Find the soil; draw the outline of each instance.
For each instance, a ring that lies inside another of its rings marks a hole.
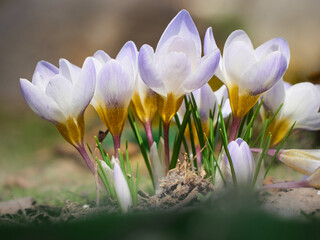
[[[212,195],[216,198],[220,194],[216,194],[210,178],[206,178],[205,170],[198,174],[190,169],[192,168],[185,162],[181,164],[179,161],[178,167],[170,171],[166,179],[162,182],[161,187],[162,191],[154,196],[150,196],[146,193],[142,191],[139,192],[139,199],[138,206],[132,211],[151,211],[149,210],[174,211],[184,209],[191,207],[193,208],[201,205],[201,196]],[[0,203],[0,225],[23,225],[43,223],[48,223],[69,222],[75,220],[81,220],[102,214],[119,212],[119,209],[115,203],[110,203],[96,208],[94,201],[90,204],[81,205],[77,203],[66,201],[64,207],[60,208],[46,205],[38,205],[35,200],[29,197]],[[281,216],[290,217],[306,216],[315,217],[320,217],[320,191],[310,188],[299,188],[295,189],[274,189],[260,190],[258,196],[262,209],[269,213],[273,213]],[[271,178],[267,178],[263,184],[270,184],[276,182]]]

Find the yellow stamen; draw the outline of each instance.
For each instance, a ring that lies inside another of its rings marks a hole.
[[[239,93],[239,87],[235,85],[233,85],[228,89],[229,91],[229,95],[230,103],[234,118],[238,118],[240,119],[244,117],[249,111],[257,102],[260,98],[261,94],[253,96],[247,93]]]
[[[157,97],[156,93],[149,91],[148,92],[145,98],[143,102],[142,102],[138,92],[135,92],[133,95],[132,101],[134,105],[137,115],[141,121],[142,122],[144,123],[149,122],[152,120],[157,110]]]
[[[80,147],[83,143],[84,131],[84,115],[82,114],[76,119],[69,117],[65,123],[60,123],[56,124],[56,127],[60,133],[65,139],[68,142],[72,145],[76,147]]]
[[[184,96],[182,96],[178,98],[175,97],[173,93],[168,93],[166,98],[160,95],[157,95],[157,103],[158,111],[164,123],[168,124],[179,109],[180,108],[183,101]]]

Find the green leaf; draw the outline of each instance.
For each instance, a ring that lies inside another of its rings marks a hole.
[[[133,131],[139,146],[146,165],[151,179],[152,181],[153,186],[155,189],[155,184],[154,182],[153,175],[146,150],[141,136],[135,121],[133,114],[130,111],[128,115],[129,122]]]
[[[227,132],[225,127],[221,110],[220,105],[219,107],[220,122],[221,126],[220,131],[221,133],[222,141],[229,163],[231,171],[233,183],[235,187],[237,185],[237,181],[231,156],[228,149],[228,140]]]
[[[214,155],[214,151],[211,146],[210,144],[206,145],[210,148],[209,149],[211,152],[212,153],[211,156],[214,161],[216,166],[217,166],[219,172],[224,183],[226,183],[226,182],[223,175],[220,167],[217,160]],[[212,167],[210,168],[214,168],[214,165],[212,165]],[[206,137],[206,139],[208,143],[208,139]],[[213,169],[212,170],[213,172],[214,173],[216,172],[214,171],[213,170]],[[215,177],[213,175],[211,176]]]
[[[113,168],[109,157],[107,156],[104,150],[103,150],[101,145],[97,137],[95,135],[94,139],[95,137],[96,143],[103,159],[111,169]]]
[[[177,140],[175,141],[172,154],[171,160],[169,168],[170,169],[174,168],[176,165],[180,150],[182,139],[183,141],[185,129],[190,119],[190,108],[187,108],[181,125],[179,129]]]
[[[268,153],[270,145],[272,135],[270,134],[272,133],[269,133],[267,139],[265,146],[264,145],[263,149],[262,153],[261,153],[258,161],[256,167],[253,180],[252,183],[252,187],[253,189],[256,183],[257,179],[257,177],[258,177],[261,166],[262,160],[265,159]]]
[[[276,152],[267,168],[265,173],[264,178],[266,177],[276,157],[279,152],[285,143],[287,139],[292,131],[296,123],[297,122],[294,122],[290,129],[287,133],[285,137],[282,141],[278,147]]]
[[[189,151],[187,141],[185,137],[186,136],[183,136],[182,141],[182,142],[184,146],[184,148],[188,156],[189,156]],[[179,130],[178,129],[178,133],[181,127],[180,121],[177,113],[175,116],[175,118],[176,124]]]
[[[280,111],[283,105],[283,103],[282,103],[277,110],[272,116],[268,122],[266,128],[270,125]],[[260,132],[253,145],[254,146],[256,146],[257,141],[258,142],[262,135],[262,132]]]
[[[247,142],[248,142],[249,138],[250,130],[252,126],[254,121],[256,118],[263,103],[263,99],[259,104],[250,120],[247,126],[246,127],[245,131],[242,137],[243,140]]]

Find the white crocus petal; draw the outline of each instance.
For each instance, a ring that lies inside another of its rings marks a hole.
[[[132,41],[128,41],[121,49],[116,58],[116,62],[117,60],[123,67],[127,69],[129,75],[133,75],[136,79],[137,71],[137,56],[138,52],[136,46]]]
[[[230,101],[228,97],[228,91],[226,86],[224,85],[223,84],[216,92],[215,90],[215,94],[217,98],[217,102],[221,107],[222,114],[224,118],[229,116],[231,114],[232,110],[231,111]],[[216,109],[216,117],[218,114],[218,109]],[[222,105],[221,104],[222,102]]]
[[[254,159],[251,152],[250,148],[247,143],[240,138],[236,139],[236,140],[229,143],[228,148],[232,161],[238,184],[248,184],[252,181],[255,166]],[[227,157],[226,155],[225,160],[226,165],[230,167],[229,162]]]
[[[184,92],[188,92],[193,91],[199,88],[209,81],[207,79],[211,79],[213,75],[219,64],[220,58],[220,52],[217,48],[216,51],[212,52],[210,55],[204,56],[201,60],[201,62],[197,68],[185,81],[183,85]]]
[[[236,30],[229,35],[224,46],[223,53],[223,59],[220,60],[219,68],[217,70],[216,74],[219,79],[224,82],[227,86],[233,84],[240,86],[238,82],[242,74],[247,70],[256,62],[256,58],[254,52],[253,46],[250,39],[246,33],[242,30]]]
[[[320,84],[316,84],[316,87],[318,91],[319,96],[320,94]]]
[[[239,84],[243,89],[250,89],[250,93],[253,95],[257,95],[262,93],[273,87],[279,80],[285,72],[287,68],[287,62],[283,54],[279,52],[273,52],[258,62],[256,63],[241,76]]]
[[[166,92],[163,81],[162,80],[156,68],[154,57],[154,52],[151,46],[150,46],[146,44],[141,47],[141,48],[139,52],[138,63],[140,75],[145,84],[154,91],[163,96],[166,96]]]
[[[292,122],[296,121],[296,128],[306,128],[312,130],[320,129],[320,124],[318,118],[319,118],[319,114],[320,100],[317,88],[313,84],[306,82],[302,83],[296,84],[289,88],[286,92],[285,102],[283,108],[284,108],[283,117],[288,118],[292,120]],[[308,126],[308,124],[309,123],[312,125]]]
[[[273,115],[284,101],[285,97],[285,88],[283,79],[280,79],[270,90],[263,94],[262,99],[264,100],[263,104],[266,108],[266,110],[270,110]]]
[[[188,58],[184,53],[180,52],[171,52],[162,59],[162,64],[157,65],[157,69],[162,79],[164,79],[164,83],[165,87],[167,93],[174,92],[177,97],[184,95],[183,86],[182,85],[191,72],[191,66],[190,62]]]
[[[253,46],[251,41],[247,34],[242,30],[235,30],[229,35],[224,46],[224,48],[223,52],[225,52],[230,45],[236,42],[241,42],[245,44],[249,49],[253,49]]]
[[[114,184],[113,181],[113,170],[107,165],[105,161],[101,160],[100,161],[101,165],[106,174],[109,181],[110,182],[113,184]]]
[[[223,56],[224,65],[226,74],[229,82],[236,84],[239,86],[241,83],[239,83],[243,74],[244,73],[248,70],[256,63],[256,59],[255,57],[253,48],[247,47],[249,46],[245,43],[240,41],[236,41],[231,43],[230,44],[224,51]]]
[[[194,96],[197,103],[198,108],[201,121],[207,121],[209,118],[210,110],[213,111],[213,110],[217,104],[217,98],[215,94],[212,90],[208,83],[206,84],[198,90],[194,91]]]
[[[59,62],[59,72],[61,76],[63,76],[67,79],[72,83],[77,79],[81,71],[81,68],[69,62],[68,60],[64,59],[60,59]]]
[[[72,96],[72,91],[73,87],[72,82],[65,77],[59,74],[60,75],[55,75],[49,82],[46,88],[45,94],[56,102],[59,107],[62,111],[64,113],[65,113],[67,117],[72,110],[71,108]]]
[[[222,107],[227,100],[228,98],[228,93],[227,89],[225,85],[222,85],[216,92],[215,90],[215,94],[217,98],[218,104],[221,104],[222,102]]]
[[[128,105],[131,99],[135,82],[133,76],[130,76],[120,63],[112,59],[106,63],[106,64],[101,70],[98,76],[97,89],[98,96],[102,97],[102,103],[106,104],[106,106],[115,107],[119,106],[123,107]]]
[[[75,81],[74,86],[72,91],[71,114],[73,116],[78,116],[83,113],[93,97],[95,89],[96,73],[93,61],[93,59],[89,58],[87,58],[83,64],[81,72],[77,81]]]
[[[212,32],[212,28],[211,27],[207,29],[204,40],[204,54],[207,55],[217,50],[218,49]],[[223,60],[220,52],[219,64],[217,68],[216,69],[215,74],[222,82],[226,83],[227,80],[224,76],[224,71],[225,73],[224,67]]]
[[[111,58],[109,55],[102,50],[98,50],[98,52],[97,50],[93,56],[93,57],[103,64],[108,62]]]
[[[46,95],[43,90],[34,85],[26,79],[20,79],[20,85],[22,93],[27,103],[32,110],[41,117],[53,123],[65,121],[66,117],[59,107],[56,102]]]
[[[310,176],[316,169],[320,168],[320,150],[318,149],[289,149],[287,150],[281,150],[277,156],[278,159],[290,167],[303,174]]]
[[[59,69],[50,63],[45,61],[39,61],[37,65],[32,79],[32,83],[40,88],[44,91],[50,79],[50,78],[59,73]]]
[[[275,38],[266,42],[255,49],[255,53],[258,59],[261,59],[271,53],[276,51],[280,51],[283,54],[287,61],[287,64],[289,64],[290,58],[290,51],[289,46],[287,42],[284,38]]]
[[[204,55],[208,55],[213,52],[218,48],[215,41],[213,34],[212,29],[210,26],[206,31],[204,39]]]
[[[117,56],[116,59],[119,62],[121,62],[122,59],[128,57],[134,63],[136,63],[137,59],[137,50],[136,45],[131,41],[127,41],[123,47],[122,47]]]
[[[132,205],[132,199],[130,191],[126,180],[124,176],[122,171],[117,163],[114,165],[113,174],[113,179],[115,188],[121,207],[121,209],[125,212],[127,212],[129,207],[133,206]]]
[[[165,45],[167,41],[176,36],[180,36],[186,39],[190,38],[191,39],[193,40],[198,54],[200,57],[201,51],[201,42],[198,31],[194,23],[189,14],[186,10],[181,10],[172,20],[167,27],[161,37],[159,41],[157,46],[156,51],[159,51]]]
[[[319,112],[315,114],[307,117],[308,118],[303,119],[303,121],[299,121],[297,127],[298,128],[309,130],[320,130],[320,112]]]
[[[222,112],[223,118],[229,117],[229,116],[232,112],[232,111],[229,98],[227,99],[226,100],[222,109]]]

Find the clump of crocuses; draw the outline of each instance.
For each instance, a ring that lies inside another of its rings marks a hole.
[[[247,34],[242,29],[232,32],[224,45],[222,54],[215,42],[211,26],[207,30],[202,44],[199,33],[190,15],[186,10],[182,10],[172,20],[164,31],[155,49],[145,43],[139,50],[131,40],[124,44],[115,59],[100,49],[90,57],[86,58],[81,68],[64,59],[59,60],[59,68],[45,61],[40,61],[37,65],[31,82],[25,79],[20,79],[21,91],[29,107],[42,118],[54,124],[65,140],[77,149],[93,174],[99,177],[100,185],[116,200],[124,212],[137,204],[138,179],[134,180],[127,148],[125,157],[120,149],[122,133],[129,113],[129,119],[157,194],[161,191],[160,184],[170,169],[175,167],[177,160],[190,162],[190,166],[199,173],[204,169],[214,184],[221,186],[255,185],[256,179],[264,165],[268,165],[264,176],[266,176],[275,158],[298,171],[309,176],[306,180],[277,185],[272,187],[320,187],[319,160],[319,150],[281,149],[284,143],[293,129],[320,130],[320,86],[309,83],[300,83],[292,86],[284,81],[283,77],[289,65],[290,53],[287,41],[282,38],[274,38],[255,48]],[[111,132],[114,144],[114,158],[110,159],[101,146],[102,139],[97,140],[96,150],[88,154],[84,142],[84,112],[90,103],[94,107],[105,127],[104,132]],[[146,148],[129,107],[130,101],[138,118],[144,126],[147,141]],[[177,129],[171,156],[169,145],[169,127],[174,117]],[[219,90],[214,91],[208,83],[215,76],[224,83]],[[153,131],[156,113],[158,113],[163,125],[159,125],[159,136],[155,139]],[[257,136],[253,136],[255,124],[260,112],[263,131]],[[267,158],[268,154],[274,158],[268,164]]]

